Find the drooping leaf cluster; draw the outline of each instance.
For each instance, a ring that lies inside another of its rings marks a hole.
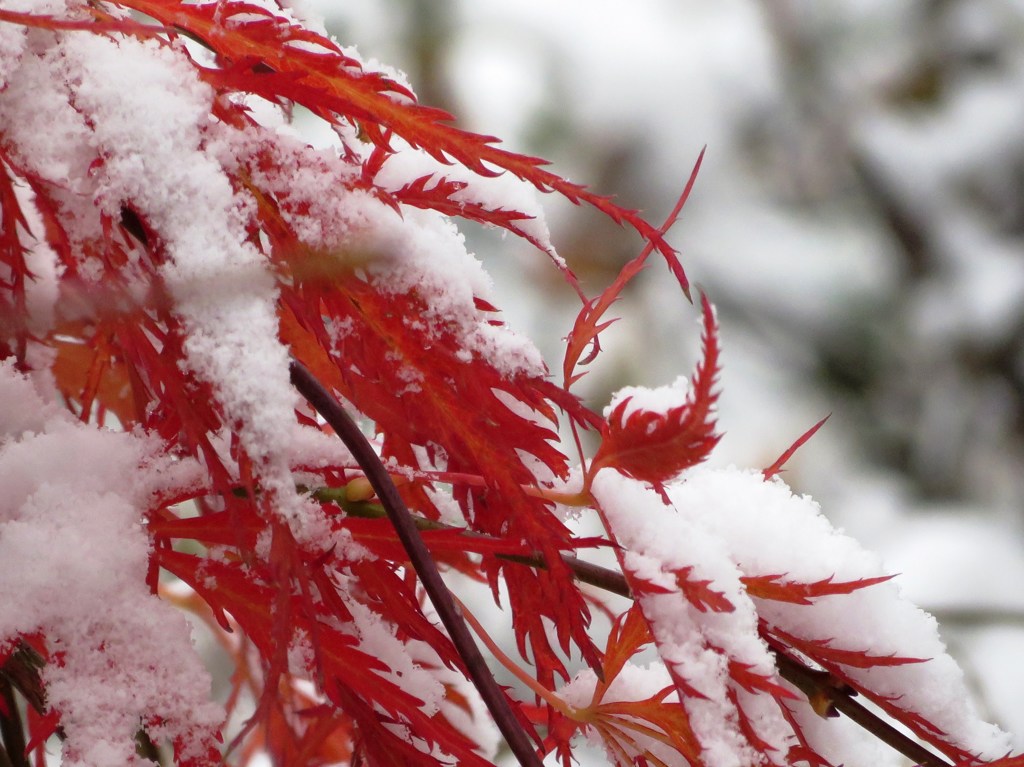
[[[78,723],[113,715],[110,739],[149,756],[166,739],[181,765],[245,764],[264,752],[277,764],[492,764],[496,741],[476,688],[466,645],[441,628],[388,514],[411,512],[434,565],[484,582],[509,613],[518,659],[504,654],[465,607],[481,643],[528,688],[528,697],[506,691],[504,703],[540,758],[552,752],[569,765],[577,732],[597,738],[617,765],[838,764],[847,758],[819,719],[855,690],[959,765],[999,764],[1001,737],[972,718],[940,643],[920,627],[878,570],[776,479],[699,469],[718,441],[715,411],[720,353],[714,309],[703,298],[704,355],[689,383],[620,393],[604,418],[576,398],[577,368],[596,359],[607,310],[656,250],[687,295],[687,278],[664,236],[693,186],[692,178],[664,229],[547,169],[543,162],[456,127],[447,113],[418,103],[412,90],[280,7],[259,3],[128,0],[116,3],[32,3],[0,14],[0,343],[7,408],[30,402],[42,413],[32,426],[3,421],[0,468],[7,473],[26,434],[116,432],[150,482],[121,499],[137,510],[147,561],[134,571],[150,593],[204,621],[234,668],[219,730],[193,711],[88,693],[73,685],[96,665],[117,665],[117,613],[101,616],[80,635],[58,631],[55,617],[41,616],[0,635],[6,753],[40,763],[47,738],[60,737],[68,763],[100,764]],[[449,217],[463,217],[509,231],[550,256],[584,303],[567,340],[562,386],[554,383],[532,345],[505,326]],[[602,295],[586,299],[532,212],[516,208],[506,189],[515,181],[589,206],[640,233],[648,245]],[[373,443],[374,459],[357,459],[337,441],[321,410],[290,387],[289,367],[300,366],[355,417]],[[605,601],[580,585],[602,579],[635,600],[603,640],[592,632],[591,613]],[[327,150],[310,148],[289,122],[300,108],[332,127],[337,140]],[[603,521],[605,538],[577,538],[560,512],[565,504],[589,511]],[[611,544],[622,573],[590,570],[576,554]],[[36,487],[18,507],[1,506],[0,526],[31,519],[44,494]],[[561,426],[601,439],[592,460],[564,446]],[[946,709],[915,690],[931,681],[953,699]],[[885,624],[895,615],[917,639],[900,644]],[[160,654],[160,636],[139,636],[143,661]],[[768,504],[759,538],[734,534],[751,528],[759,503]],[[831,633],[832,615],[846,604],[855,617]],[[40,550],[40,567],[58,581],[61,569]],[[173,670],[151,683],[157,693],[174,688]],[[648,646],[658,651],[653,670],[636,661]],[[380,491],[382,473],[400,498],[395,504]],[[24,718],[10,703],[16,691],[26,701]],[[793,530],[808,531],[800,549],[791,547]]]

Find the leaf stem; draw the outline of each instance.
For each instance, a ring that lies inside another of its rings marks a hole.
[[[453,596],[454,600],[459,608],[464,618],[496,660],[540,698],[564,715],[572,719],[579,720],[578,711],[562,700],[527,673],[505,653],[498,646],[475,617],[458,598]]]
[[[371,445],[340,404],[312,374],[297,361],[293,360],[290,367],[291,382],[297,389],[337,433],[365,473],[397,533],[438,615],[457,649],[469,675],[519,763],[525,767],[543,767],[527,733],[514,714],[507,698],[491,674],[451,594],[444,583],[411,515],[385,467]]]

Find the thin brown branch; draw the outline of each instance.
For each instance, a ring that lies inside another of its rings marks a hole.
[[[856,693],[846,685],[837,682],[828,672],[809,668],[778,647],[770,643],[780,675],[803,692],[816,712],[823,716],[837,716],[841,713],[877,738],[922,767],[950,767],[948,762],[934,754],[916,741],[897,730],[853,698]]]
[[[0,680],[18,692],[40,715],[45,714],[47,707],[42,683],[39,671],[46,663],[31,646],[23,641],[19,641],[17,647],[7,658],[0,668]]]
[[[46,709],[42,683],[38,671],[43,665],[43,659],[26,643],[20,640],[17,647],[0,667],[0,745],[0,767],[30,767],[22,715],[14,693],[18,692],[23,700],[41,715]]]
[[[6,679],[0,679],[0,767],[30,767],[30,763],[26,754],[26,744],[22,719],[13,692],[12,684]]]

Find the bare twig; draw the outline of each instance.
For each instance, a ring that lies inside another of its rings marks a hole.
[[[26,752],[27,747],[22,717],[14,693],[18,692],[24,700],[40,714],[45,713],[46,707],[39,671],[43,664],[42,658],[25,642],[19,641],[17,647],[0,667],[0,749],[0,767],[30,767],[30,761]]]
[[[0,767],[30,767],[26,752],[26,745],[22,720],[13,692],[12,684],[6,679],[0,679],[0,724]]]

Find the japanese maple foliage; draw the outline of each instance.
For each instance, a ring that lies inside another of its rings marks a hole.
[[[892,763],[898,749],[922,764],[1014,765],[1005,735],[976,717],[931,619],[903,600],[876,559],[830,527],[811,499],[792,496],[777,472],[702,467],[718,440],[715,417],[720,351],[713,305],[701,297],[704,354],[692,377],[660,389],[626,388],[600,416],[574,395],[580,367],[597,360],[608,309],[656,251],[688,297],[686,276],[664,236],[693,187],[693,177],[662,229],[488,137],[462,131],[445,112],[420,104],[401,76],[372,66],[275,2],[9,0],[0,4],[0,706],[3,763],[41,765],[57,740],[66,765],[133,764],[159,758],[182,765],[247,764],[264,755],[281,765],[487,765],[496,758],[501,732],[521,764],[571,763],[577,734],[598,742],[615,765],[822,765]],[[532,343],[503,324],[481,265],[467,252],[453,217],[509,230],[551,258],[583,303],[566,343],[562,386],[555,383]],[[535,192],[557,193],[635,229],[648,244],[603,294],[588,299],[550,242]],[[509,615],[518,657],[509,656],[437,575],[454,569],[488,586]],[[189,638],[185,613],[208,630],[232,665],[228,694],[217,696]],[[583,581],[634,599],[605,638],[591,630],[591,612],[607,606]],[[338,139],[329,150],[312,149],[290,122],[298,106],[330,125]],[[600,518],[606,536],[580,539],[564,521],[567,506]],[[489,675],[476,642],[522,683],[525,694],[500,688]],[[587,548],[613,546],[619,572],[586,563]],[[856,703],[854,693],[909,729],[914,742]],[[841,711],[871,730],[860,734],[825,718]],[[601,440],[591,459],[580,448],[584,429]]]

